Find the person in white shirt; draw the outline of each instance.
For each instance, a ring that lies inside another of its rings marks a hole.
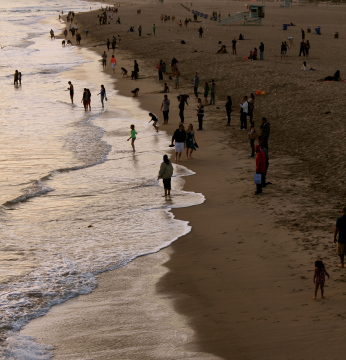
[[[241,118],[240,116],[241,124],[240,129],[242,130],[246,130],[247,128],[247,123],[248,107],[247,96],[244,96],[243,98],[243,102],[244,103],[240,104],[241,110]]]

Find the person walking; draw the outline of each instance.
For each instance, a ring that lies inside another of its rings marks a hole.
[[[142,30],[142,28],[140,24],[138,28],[139,36],[141,36]]]
[[[85,111],[87,111],[88,101],[88,92],[86,88],[84,88],[84,89],[81,102],[82,102],[84,107]]]
[[[194,83],[194,93],[196,98],[198,98],[198,93],[199,79],[198,74],[199,73],[195,72]]]
[[[197,110],[197,114],[199,126],[198,130],[203,130],[203,124],[204,110],[204,106],[200,98],[198,98]]]
[[[256,174],[261,174],[261,182],[260,184],[256,184],[257,188],[256,192],[255,190],[255,195],[263,194],[262,193],[262,188],[264,181],[264,174],[266,170],[266,159],[265,155],[260,146],[261,145],[256,145],[255,150],[256,154]]]
[[[179,116],[182,124],[183,122],[184,124],[184,113],[185,103],[187,103],[187,101],[185,97],[186,96],[180,95],[179,98],[179,102],[178,106],[179,110]]]
[[[135,152],[135,148],[134,143],[136,139],[136,135],[137,133],[135,129],[135,125],[132,124],[130,127],[131,131],[130,136],[127,140],[128,142],[131,138],[131,144],[133,151],[134,154]]]
[[[340,258],[341,263],[337,266],[344,269],[344,257],[346,245],[346,206],[342,208],[342,213],[343,215],[337,219],[335,228],[334,233],[334,243],[337,243],[337,253]],[[337,241],[337,237],[338,235],[338,239]]]
[[[306,57],[309,57],[310,44],[308,39],[305,44],[305,51]]]
[[[153,24],[153,32],[154,36],[156,32],[156,26],[157,25]]]
[[[68,81],[69,87],[66,89],[69,90],[71,102],[73,105],[74,91],[74,87],[72,83],[70,82],[72,81]]]
[[[259,47],[260,55],[260,60],[263,60],[264,54],[264,46],[263,42],[261,42]]]
[[[171,185],[171,179],[174,170],[172,164],[169,160],[167,155],[163,155],[163,161],[161,164],[157,180],[161,179],[163,180],[164,190],[164,197],[170,197]]]
[[[110,47],[110,40],[108,37],[107,42],[107,50],[109,53]]]
[[[186,138],[186,132],[183,124],[181,123],[180,123],[178,128],[174,133],[172,137],[171,146],[173,146],[173,142],[175,142],[175,161],[180,161],[181,156],[184,151]]]
[[[103,69],[105,69],[107,65],[107,55],[105,50],[104,53],[102,55],[102,61]]]
[[[232,104],[231,96],[227,96],[227,101],[225,105],[226,109],[228,122],[227,125],[230,126],[231,120]]]
[[[186,159],[192,159],[192,153],[195,149],[196,151],[196,145],[195,147],[196,142],[192,124],[189,124],[186,133]]]
[[[215,105],[215,99],[216,89],[216,85],[214,81],[215,80],[212,80],[211,85],[211,94],[210,105]]]
[[[134,70],[133,70],[131,78],[137,80],[139,71],[139,67],[137,62],[138,61],[134,60]]]
[[[159,62],[160,63],[156,65],[158,72],[159,81],[162,81],[163,80],[162,67],[163,63],[161,59]]]
[[[240,104],[241,109],[240,111],[241,117],[240,115],[241,124],[240,129],[242,130],[246,130],[247,128],[247,121],[248,109],[248,105],[247,96],[244,96],[243,98],[243,102],[244,103]]]
[[[106,92],[104,85],[102,83],[100,93],[97,95],[100,95],[101,100],[102,108],[104,108],[104,99],[106,99],[107,101]]]
[[[170,100],[169,100],[167,95],[164,95],[164,98],[161,105],[161,111],[163,112],[164,124],[168,124],[169,116],[169,112]]]

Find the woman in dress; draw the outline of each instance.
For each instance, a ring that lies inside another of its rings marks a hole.
[[[196,142],[193,129],[193,125],[189,123],[188,128],[186,131],[186,158],[189,159],[189,158],[192,159],[192,155],[191,157],[193,151],[196,150],[195,144]]]

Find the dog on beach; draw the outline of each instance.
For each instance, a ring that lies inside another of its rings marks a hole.
[[[67,40],[67,45],[73,46],[72,45],[72,44],[71,40]]]
[[[62,47],[65,47],[65,40],[62,40]]]

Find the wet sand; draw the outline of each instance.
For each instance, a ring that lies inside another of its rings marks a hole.
[[[267,3],[266,16],[261,27],[236,24],[224,27],[208,20],[204,23],[180,27],[177,22],[193,16],[179,2],[167,1],[161,4],[143,2],[120,7],[121,25],[114,24],[99,26],[96,13],[77,15],[76,20],[89,28],[88,46],[101,54],[105,49],[106,38],[120,34],[120,48],[116,50],[117,67],[115,87],[128,97],[133,87],[140,87],[138,100],[144,109],[158,113],[163,97],[155,66],[161,58],[169,65],[173,55],[179,60],[180,89],[174,89],[173,80],[169,80],[171,105],[169,125],[159,127],[171,133],[177,128],[179,119],[176,98],[181,93],[190,94],[189,106],[185,111],[185,123],[193,123],[197,129],[196,104],[193,93],[193,74],[198,71],[201,84],[214,78],[217,85],[216,106],[206,106],[204,131],[195,133],[200,149],[193,154],[194,159],[181,162],[197,174],[186,179],[185,190],[204,193],[206,201],[202,206],[173,210],[177,218],[190,221],[193,230],[160,253],[140,258],[123,268],[99,275],[99,289],[87,296],[81,296],[51,310],[49,314],[30,323],[21,333],[33,336],[41,343],[54,345],[57,359],[231,359],[291,359],[338,358],[344,351],[341,339],[343,332],[344,270],[339,269],[332,233],[345,197],[345,183],[343,97],[346,83],[315,81],[340,70],[345,75],[344,61],[346,30],[344,19],[346,6],[294,5],[289,9],[280,9],[278,3]],[[255,197],[253,179],[256,164],[251,158],[247,132],[239,130],[239,104],[243,96],[259,89],[267,94],[256,97],[254,118],[257,131],[263,115],[272,123],[269,144],[270,166],[267,179],[274,184],[265,188],[263,196]],[[326,299],[313,301],[313,268],[316,257],[322,257],[331,276],[326,285]],[[245,10],[244,2],[201,2],[193,2],[195,9],[205,13],[221,10],[221,15]],[[305,29],[311,48],[308,63],[318,70],[309,72],[300,71],[303,59],[298,56],[301,27]],[[140,68],[140,79],[136,82],[120,76],[120,66],[130,69],[136,57]],[[243,60],[262,41],[265,45],[264,62]],[[294,41],[286,59],[280,59],[280,43],[292,35]],[[226,126],[225,104],[227,95],[232,95],[233,110],[231,127]],[[236,57],[231,54],[231,40],[242,32],[247,40],[238,41]],[[175,22],[160,23],[160,13],[177,16]],[[126,31],[140,24],[144,27],[142,37]],[[216,55],[220,41],[227,46],[228,54]],[[321,25],[322,36],[307,33],[308,26],[312,29]],[[205,36],[199,40],[197,29],[202,24]],[[157,25],[156,36],[150,35],[153,22]],[[283,31],[282,23],[296,24]],[[339,32],[339,39],[334,39],[334,31]]]

